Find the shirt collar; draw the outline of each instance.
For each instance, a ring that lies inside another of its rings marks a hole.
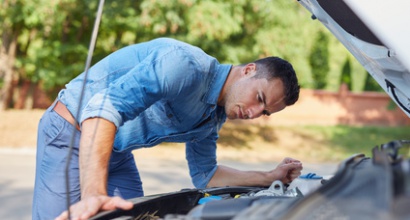
[[[215,67],[215,69],[213,77],[210,84],[209,89],[203,97],[203,101],[209,104],[211,104],[216,105],[221,91],[224,84],[227,78],[229,73],[232,66],[231,64],[220,64]]]

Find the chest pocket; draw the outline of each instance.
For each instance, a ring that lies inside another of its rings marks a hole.
[[[177,115],[178,114],[175,114],[173,110],[166,101],[158,101],[153,105],[149,108],[145,110],[145,114],[148,119],[153,123],[163,126],[171,127],[172,126],[176,126],[180,125],[180,121]]]

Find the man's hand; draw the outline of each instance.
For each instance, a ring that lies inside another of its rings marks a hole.
[[[297,160],[290,158],[285,158],[275,169],[270,172],[275,175],[277,179],[281,181],[285,184],[292,182],[296,178],[301,175],[301,171],[303,168],[302,163],[298,160]]]
[[[103,211],[119,209],[129,210],[133,207],[133,203],[125,200],[119,197],[110,197],[102,195],[98,196],[94,196],[86,198],[71,206],[70,209],[71,220],[83,220],[88,219],[96,214],[100,211]],[[64,220],[68,219],[68,211],[64,211],[61,215],[54,220]]]
[[[238,170],[225,166],[219,165],[214,175],[206,187],[236,186],[262,186],[266,187],[271,185],[274,180],[279,180],[286,184],[291,182],[301,174],[301,170],[303,169],[302,164],[299,160],[297,160],[290,158],[285,158],[275,169],[268,171],[244,171]]]

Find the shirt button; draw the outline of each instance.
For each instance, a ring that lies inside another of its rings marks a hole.
[[[172,118],[173,116],[173,114],[168,114],[168,116],[167,114],[168,118]]]

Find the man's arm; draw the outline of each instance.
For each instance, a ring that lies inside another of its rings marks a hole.
[[[243,171],[220,165],[218,167],[215,173],[212,178],[206,187],[240,186],[270,186],[274,180],[280,180],[284,183],[289,183],[299,176],[303,167],[300,161],[290,158],[285,158],[276,168],[270,171],[265,172],[261,171]]]
[[[112,150],[112,147],[116,128],[113,123],[101,118],[86,119],[82,124],[82,134],[81,134],[79,159],[80,171],[81,198],[84,199],[91,196],[98,195],[107,195],[108,164]]]
[[[81,197],[81,201],[75,204],[70,207],[71,215],[72,219],[87,219],[101,210],[113,210],[117,208],[126,209],[131,209],[133,204],[118,197],[107,197],[107,189],[108,167],[116,130],[115,125],[110,121],[100,118],[92,118],[85,120],[82,124],[82,128],[80,144],[80,163],[80,175]],[[68,212],[64,211],[57,219],[68,219]]]

